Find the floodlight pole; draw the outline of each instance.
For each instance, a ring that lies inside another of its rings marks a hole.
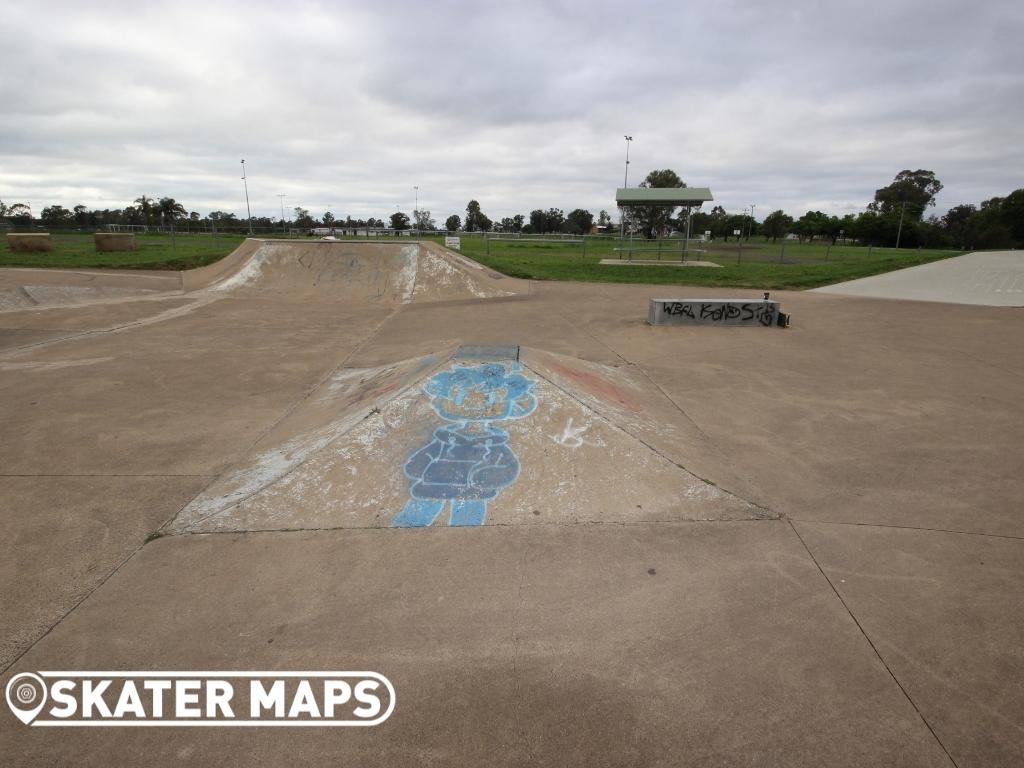
[[[629,154],[630,144],[634,138],[628,135],[624,137],[626,141],[626,151],[625,168],[624,183],[624,187],[628,187],[628,176]]]
[[[900,246],[900,243],[902,227],[904,216],[906,201],[903,201],[901,207],[901,212],[899,222],[896,244],[897,250]]]
[[[416,230],[418,234],[419,232],[418,203],[418,191],[419,187],[415,185],[413,186],[415,198],[414,211],[414,218],[416,222]]]
[[[629,155],[630,144],[634,137],[627,135],[623,135],[626,142],[625,172],[624,177],[624,188],[628,187],[628,177]],[[621,242],[624,238],[624,222],[626,209],[620,206],[620,248],[621,246]]]
[[[751,204],[750,209],[751,211],[750,216],[750,220],[748,224],[748,228],[747,239],[748,243],[752,232],[752,225],[754,221],[754,214],[755,204]]]
[[[253,233],[252,224],[251,211],[247,189],[247,182],[245,170],[245,160],[241,158],[241,163],[243,175],[242,178],[245,190],[245,194],[247,206],[248,223],[249,233],[250,237]]]
[[[286,230],[284,214],[284,210],[283,201],[286,196],[283,192],[277,195],[280,200],[281,210],[282,230],[282,234],[286,234]]]

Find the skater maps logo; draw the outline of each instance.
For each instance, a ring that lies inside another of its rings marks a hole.
[[[281,726],[304,727],[374,726],[386,721],[395,708],[395,689],[386,677],[374,672],[248,672],[230,671],[208,672],[42,671],[17,673],[8,682],[5,690],[8,707],[23,724],[37,727],[158,726],[229,727]]]

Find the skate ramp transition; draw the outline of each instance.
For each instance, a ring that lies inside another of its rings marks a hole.
[[[182,272],[133,270],[75,270],[19,268],[0,270],[0,312],[156,300],[189,296],[207,301],[234,296],[264,297],[285,296],[294,300],[322,300],[347,304],[362,303],[400,304],[414,302],[504,297],[525,289],[524,282],[507,278],[429,242],[367,244],[344,241],[281,241],[248,239],[227,257],[205,267]]]
[[[120,302],[181,293],[181,280],[177,272],[108,271],[96,270],[65,270],[38,268],[0,268],[0,312],[57,307],[79,306],[84,304]]]
[[[757,519],[774,516],[764,508],[706,480],[686,466],[701,449],[701,436],[659,413],[665,396],[629,366],[618,368],[533,349],[501,348],[491,360],[477,348],[449,347],[432,354],[374,368],[339,368],[306,400],[180,512],[164,532],[176,534],[253,530],[648,522],[652,521]]]

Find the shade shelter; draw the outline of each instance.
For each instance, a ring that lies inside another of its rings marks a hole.
[[[703,202],[712,201],[713,197],[709,188],[695,187],[665,188],[635,187],[633,188],[619,188],[616,192],[616,202],[622,216],[621,210],[636,207],[662,206],[669,207],[686,207],[688,211],[684,250],[688,249],[688,244],[690,233],[690,209],[701,206]]]

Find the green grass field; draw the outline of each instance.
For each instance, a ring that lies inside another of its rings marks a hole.
[[[215,262],[233,251],[245,238],[239,235],[185,235],[141,234],[136,236],[138,250],[133,252],[98,253],[95,248],[93,234],[51,234],[54,250],[48,253],[13,253],[7,245],[6,238],[0,239],[0,266],[67,268],[103,268],[172,270],[189,269]]]
[[[600,264],[601,259],[625,257],[630,253],[617,251],[618,242],[611,238],[587,238],[585,250],[578,242],[548,242],[533,240],[488,240],[474,236],[462,236],[462,253],[506,275],[531,279],[692,285],[776,289],[807,289],[920,264],[957,255],[958,251],[865,248],[858,246],[829,247],[825,244],[780,243],[750,242],[739,249],[736,243],[694,244],[694,248],[705,248],[704,252],[690,251],[686,260],[712,261],[722,266],[715,268]],[[90,268],[187,269],[215,262],[235,249],[245,238],[241,235],[179,234],[175,239],[163,234],[137,235],[138,252],[96,253],[91,234],[54,234],[54,251],[47,253],[12,253],[4,240],[0,242],[0,266]],[[681,243],[676,239],[653,242],[636,240],[625,245],[635,258],[679,261]],[[373,238],[371,242],[386,242],[391,238]],[[435,242],[443,243],[443,237],[431,237]]]
[[[703,253],[689,252],[686,260],[712,261],[722,268],[710,268],[639,265],[601,265],[601,259],[625,257],[629,254],[617,251],[618,241],[607,239],[588,239],[585,256],[581,246],[576,244],[516,242],[487,242],[480,238],[463,237],[461,243],[464,254],[510,276],[546,280],[569,280],[632,283],[675,284],[776,289],[806,289],[885,272],[959,255],[959,251],[936,250],[886,249],[846,246],[828,248],[825,243],[803,244],[787,242],[783,251],[780,243],[751,242],[738,249],[736,244],[709,244]],[[633,241],[633,258],[680,261],[680,243],[672,240],[662,242],[660,255],[657,243]]]

